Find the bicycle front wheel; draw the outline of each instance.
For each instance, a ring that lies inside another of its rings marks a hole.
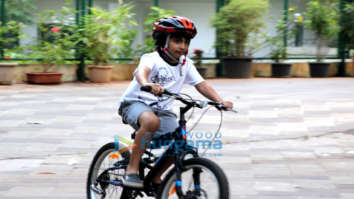
[[[123,192],[123,187],[119,185],[120,182],[125,173],[126,166],[129,162],[130,155],[129,150],[123,151],[121,147],[118,153],[115,149],[115,143],[108,143],[100,148],[94,157],[92,162],[88,173],[87,184],[87,199],[99,199],[104,198],[111,199],[128,198],[124,196],[126,191]]]
[[[183,195],[185,198],[198,199],[229,199],[229,185],[226,176],[220,167],[216,164],[210,160],[203,158],[194,158],[183,161],[184,168],[183,172],[182,170],[181,182],[176,182],[176,170],[172,169],[166,176],[163,181],[160,187],[157,195],[157,199],[178,199],[179,197],[176,191],[176,183],[182,188]]]

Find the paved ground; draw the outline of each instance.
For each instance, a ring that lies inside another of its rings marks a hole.
[[[235,103],[235,107],[239,110],[238,114],[224,113],[222,131],[223,150],[211,150],[207,153],[222,166],[229,179],[232,192],[232,199],[240,198],[255,199],[333,199],[354,199],[354,78],[300,79],[257,79],[244,80],[209,80],[220,94]],[[103,85],[74,83],[51,86],[17,85],[0,87],[0,199],[85,199],[85,180],[89,164],[96,150],[105,143],[113,140],[114,135],[129,137],[132,128],[122,124],[116,113],[117,100],[127,86],[127,81]],[[218,112],[211,109],[194,132],[214,132],[217,128],[220,117]],[[183,90],[195,97],[199,96],[192,87],[187,87]],[[191,119],[191,123],[197,120],[201,112],[197,111]]]

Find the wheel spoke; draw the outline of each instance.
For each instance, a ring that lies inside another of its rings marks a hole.
[[[110,182],[115,182],[120,181],[123,176],[125,172],[123,165],[120,169],[114,167],[120,166],[121,162],[117,163],[119,161],[123,162],[123,158],[128,157],[118,153],[114,149],[114,144],[110,143],[102,147],[97,153],[94,159],[89,172],[87,189],[88,187],[88,199],[95,199],[101,198],[110,199],[120,199],[123,191],[123,187],[118,185],[114,185],[110,183],[106,183],[105,181]],[[101,179],[96,182],[98,177]]]
[[[196,158],[193,160],[188,160],[184,161],[184,169],[181,175],[181,179],[182,183],[181,188],[184,198],[193,199],[228,199],[229,197],[228,183],[225,175],[220,168],[214,163],[208,160],[201,158]],[[158,199],[178,199],[179,197],[177,194],[175,182],[176,182],[176,170],[171,170],[170,174],[167,174],[166,178],[161,186],[165,187],[159,192]]]

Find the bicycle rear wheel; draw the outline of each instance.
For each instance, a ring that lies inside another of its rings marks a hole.
[[[120,152],[115,151],[115,143],[108,143],[100,148],[94,157],[92,162],[88,173],[87,184],[87,199],[100,199],[105,198],[109,199],[130,198],[125,196],[127,191],[122,188],[119,184],[125,173],[125,168],[129,161],[130,155],[129,150],[121,150],[125,146],[120,144]]]
[[[203,158],[193,158],[184,161],[183,164],[185,169],[182,172],[182,183],[181,185],[183,194],[185,198],[196,199],[229,199],[229,185],[226,176],[220,167],[216,164],[210,160]],[[163,181],[160,187],[157,195],[157,199],[175,199],[179,198],[176,192],[176,170],[172,169],[166,176]],[[196,183],[201,182],[198,184]]]

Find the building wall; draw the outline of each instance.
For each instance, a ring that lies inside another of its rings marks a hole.
[[[191,52],[195,48],[199,48],[204,50],[204,56],[209,57],[215,57],[215,50],[213,46],[215,39],[215,29],[211,27],[210,22],[211,17],[215,14],[216,10],[216,0],[196,0],[192,1],[188,0],[177,0],[179,1],[171,0],[160,0],[160,7],[167,9],[171,9],[175,10],[177,15],[182,16],[188,17],[194,22],[197,27],[198,33],[196,37],[192,41],[190,47]]]
[[[198,35],[192,40],[190,48],[190,55],[195,47],[204,50],[204,57],[215,57],[215,50],[213,46],[215,39],[215,29],[211,26],[210,21],[211,17],[216,13],[216,0],[164,0],[160,0],[159,3],[161,8],[175,10],[177,15],[187,17],[194,21],[198,30]],[[145,18],[150,11],[150,8],[153,4],[154,0],[124,0],[124,2],[131,2],[136,5],[133,11],[136,15],[135,17],[139,25],[138,30],[139,30],[134,45],[141,44],[146,36],[143,31],[144,27],[143,23]],[[264,29],[264,32],[270,35],[275,35],[275,27],[283,11],[283,4],[284,0],[269,0],[269,10],[264,19],[267,25]],[[293,48],[293,41],[289,39],[289,53],[295,55],[314,55],[314,35],[309,30],[305,30],[304,35],[304,45],[300,48]],[[36,0],[38,9],[38,13],[46,9],[58,9],[64,5],[65,0]],[[28,37],[20,42],[24,45],[33,42],[37,36],[37,30],[36,25],[31,25],[24,28],[28,35]],[[289,0],[289,7],[295,8],[295,12],[303,13],[309,0]],[[94,0],[94,5],[109,10],[116,8],[118,0]],[[260,44],[259,49],[254,55],[256,57],[265,57],[270,55],[270,46],[264,42]],[[330,49],[329,51],[331,55],[335,55],[336,51],[335,49]],[[72,8],[75,7],[73,2]]]

